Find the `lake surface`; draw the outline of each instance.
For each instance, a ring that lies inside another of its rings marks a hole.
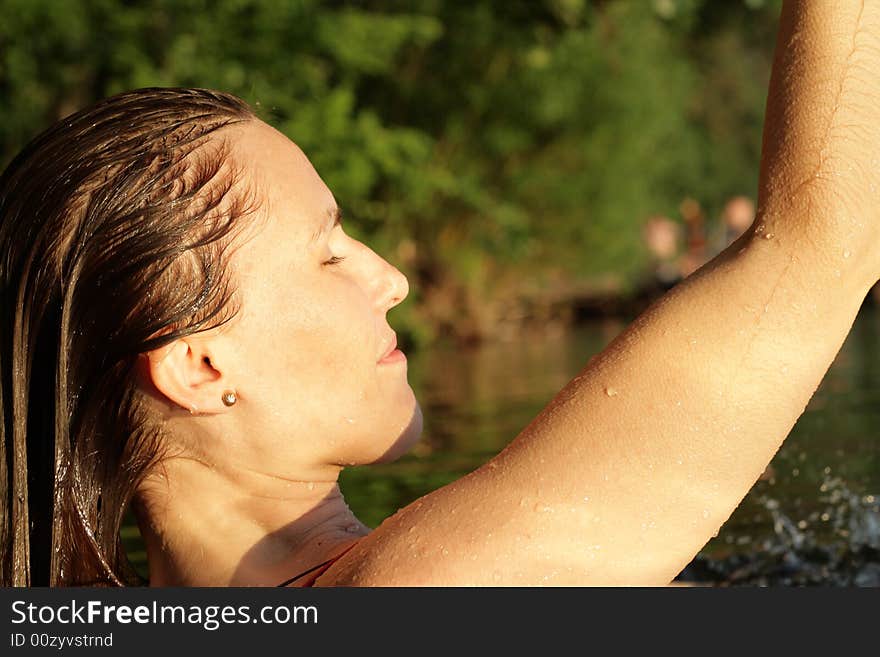
[[[809,405],[766,472],[726,524],[678,579],[683,581],[721,585],[843,585],[880,586],[880,382],[880,312],[866,304],[839,355]],[[624,320],[605,320],[584,324],[571,331],[466,349],[443,346],[409,354],[409,379],[423,408],[425,429],[422,440],[409,454],[395,463],[350,469],[343,472],[342,487],[350,506],[365,523],[374,527],[400,507],[478,467],[508,444],[572,377],[625,326]],[[133,526],[122,531],[133,558],[143,572],[143,556]]]

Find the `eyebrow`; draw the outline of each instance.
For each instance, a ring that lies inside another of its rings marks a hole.
[[[318,241],[320,237],[334,228],[342,224],[342,210],[337,206],[328,212],[329,217],[329,221],[321,225],[313,234],[309,242],[310,245]]]

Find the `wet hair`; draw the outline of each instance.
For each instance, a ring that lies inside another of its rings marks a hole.
[[[253,195],[245,193],[220,128],[255,118],[245,101],[211,90],[150,88],[120,94],[59,121],[29,143],[0,175],[0,439],[0,583],[4,586],[119,585],[144,584],[128,560],[120,540],[120,525],[140,483],[164,455],[161,431],[136,383],[137,357],[184,336],[218,327],[234,316],[232,285],[224,254],[243,217],[253,211]]]

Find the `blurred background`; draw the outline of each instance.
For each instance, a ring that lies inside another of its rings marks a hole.
[[[304,0],[0,0],[0,161],[5,164],[24,143],[55,120],[110,94],[143,86],[196,86],[216,88],[242,96],[305,150],[346,211],[347,225],[411,277],[413,295],[395,319],[408,344],[424,345],[443,337],[468,342],[514,334],[526,325],[569,320],[574,308],[636,294],[660,262],[670,263],[663,275],[675,279],[677,251],[691,245],[687,271],[723,241],[723,213],[730,198],[755,196],[763,114],[780,3],[755,0],[639,0],[591,2],[584,0],[379,0],[355,2]],[[646,240],[645,225],[655,218]]]
[[[347,230],[399,267],[410,278],[411,294],[389,317],[410,357],[410,379],[426,413],[425,437],[412,454],[392,465],[345,471],[342,486],[353,508],[373,526],[400,506],[478,466],[512,439],[574,374],[649,302],[716,254],[748,227],[754,218],[763,116],[781,0],[433,0],[336,2],[313,0],[0,0],[0,166],[49,123],[110,94],[143,86],[195,86],[221,89],[241,96],[304,149],[343,207]],[[880,397],[876,310],[867,304],[836,363],[780,453],[728,524],[683,574],[681,580],[718,584],[880,584],[880,462],[875,433]],[[133,560],[147,571],[135,526],[123,529]]]

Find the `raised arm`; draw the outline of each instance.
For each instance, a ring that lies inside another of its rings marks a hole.
[[[868,290],[880,275],[878,202],[880,135],[880,3],[848,0],[837,2],[784,2],[766,114],[757,218],[751,230],[727,250],[652,306],[585,368],[503,452],[472,474],[413,503],[385,522],[324,577],[327,584],[667,584],[717,532],[769,462],[807,404],[842,343]]]

